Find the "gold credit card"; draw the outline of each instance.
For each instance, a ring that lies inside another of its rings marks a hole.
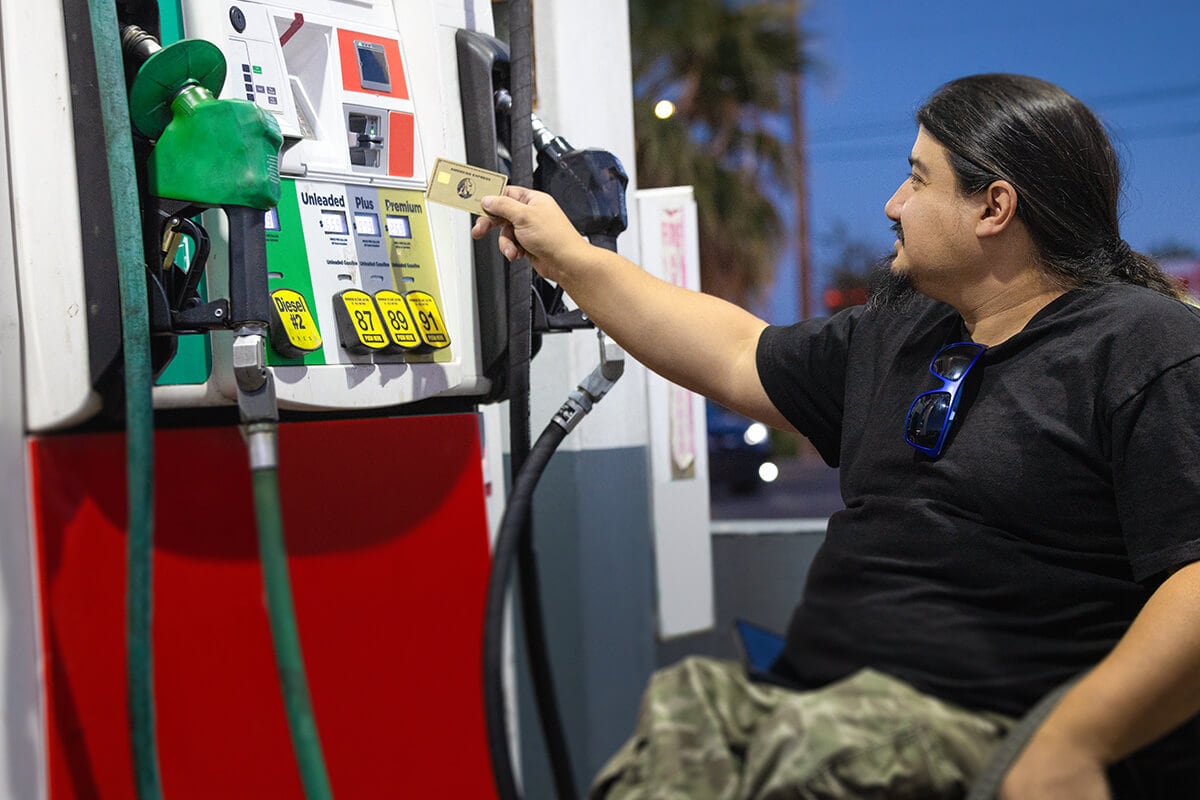
[[[479,216],[484,213],[480,203],[481,197],[501,194],[508,181],[507,176],[470,165],[448,160],[443,158],[436,158],[426,195],[429,200],[468,211]]]

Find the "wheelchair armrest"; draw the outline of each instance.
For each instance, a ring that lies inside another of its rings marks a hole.
[[[1078,675],[1048,693],[1023,716],[997,746],[988,763],[973,782],[966,800],[994,800],[997,796],[1005,775],[1029,742],[1046,717],[1051,713],[1065,693],[1079,680]]]

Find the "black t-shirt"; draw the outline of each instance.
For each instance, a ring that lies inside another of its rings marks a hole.
[[[765,329],[758,347],[758,370],[767,393],[783,415],[813,442],[828,464],[839,465],[844,508],[833,516],[788,631],[786,648],[775,668],[781,677],[803,687],[821,686],[870,665],[962,706],[1019,715],[1055,686],[1098,662],[1111,649],[1168,570],[1200,558],[1200,312],[1150,290],[1125,285],[1071,290],[1042,310],[1014,337],[985,351],[967,379],[946,450],[934,460],[905,443],[905,417],[914,396],[940,385],[929,372],[930,359],[942,346],[965,337],[960,316],[950,306],[922,299],[905,313],[854,308],[827,319]]]

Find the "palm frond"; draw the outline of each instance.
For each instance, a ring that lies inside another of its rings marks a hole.
[[[794,153],[787,135],[786,116],[794,100],[791,79],[811,66],[804,35],[799,31],[789,5],[765,0],[630,0],[630,16],[639,184],[643,186],[693,185],[700,219],[701,280],[707,290],[743,304],[769,283],[787,232],[770,193],[792,185]],[[656,119],[649,110],[663,97],[676,103],[676,115],[666,120]]]

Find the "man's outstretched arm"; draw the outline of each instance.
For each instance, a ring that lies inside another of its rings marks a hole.
[[[671,381],[706,396],[745,415],[782,429],[793,429],[769,399],[758,376],[756,358],[758,339],[767,324],[739,307],[715,297],[677,287],[651,275],[614,252],[591,246],[579,235],[549,195],[520,187],[507,187],[505,195],[484,198],[485,217],[480,217],[471,233],[477,239],[500,227],[500,248],[509,261],[524,254],[538,273],[560,285],[590,318],[639,362]]]

